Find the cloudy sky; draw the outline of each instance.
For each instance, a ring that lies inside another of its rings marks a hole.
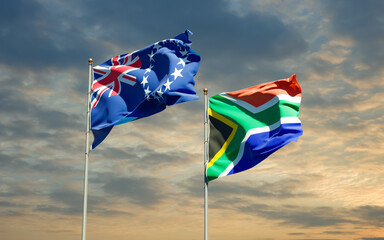
[[[190,240],[203,238],[203,89],[207,86],[210,95],[244,88],[296,74],[304,93],[300,112],[304,134],[297,143],[291,143],[251,170],[213,181],[209,188],[209,239],[275,240],[334,239],[373,240],[384,239],[384,172],[383,167],[384,145],[384,1],[378,1],[231,0],[102,1],[15,0],[0,2],[0,223],[0,240],[81,239],[84,164],[86,95],[88,78],[88,57],[98,64],[114,56],[143,48],[157,41],[173,37],[188,29],[192,31],[192,49],[201,55],[202,60],[196,79],[196,90],[201,100],[173,106],[154,116],[116,127],[102,144],[91,153],[89,175],[89,204],[87,232],[88,239]]]

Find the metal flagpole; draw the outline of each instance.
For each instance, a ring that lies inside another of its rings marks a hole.
[[[204,100],[205,104],[204,117],[204,240],[208,240],[208,182],[206,174],[206,169],[208,161],[209,148],[208,140],[209,142],[208,135],[208,95],[207,97],[208,90],[206,87],[204,90]]]
[[[90,148],[89,144],[90,124],[90,113],[91,95],[92,75],[92,69],[93,59],[89,57],[89,79],[87,97],[87,103],[86,124],[86,134],[85,161],[84,182],[84,193],[83,212],[82,233],[82,240],[86,240],[86,233],[87,213],[87,205],[88,183],[88,168],[89,156]]]

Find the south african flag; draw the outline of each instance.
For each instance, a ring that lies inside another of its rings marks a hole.
[[[298,117],[301,98],[301,88],[296,79],[296,74],[289,78],[262,84],[238,91],[219,94],[209,98],[210,139],[209,140],[209,161],[206,169],[206,173],[208,181],[221,177],[240,172],[253,167],[265,159],[275,151],[292,141],[297,141],[302,134],[301,122]]]

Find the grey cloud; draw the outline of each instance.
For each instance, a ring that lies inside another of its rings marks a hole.
[[[324,239],[326,238],[301,238],[299,239],[291,239],[294,240],[339,240],[341,239],[337,239],[331,238],[333,239],[328,238]]]
[[[55,205],[37,205],[34,210],[39,212],[43,212],[56,214],[58,213],[66,215],[76,216],[80,216],[82,213],[82,205],[77,206],[73,207],[69,206],[65,206],[63,207]],[[113,216],[117,215],[132,216],[132,214],[128,212],[108,209],[108,202],[104,202],[104,204],[102,205],[88,205],[87,214],[92,214],[100,216]]]
[[[56,189],[56,190],[49,194],[49,195],[53,202],[62,203],[73,208],[78,208],[77,211],[81,213],[83,198],[83,194],[79,192],[67,189]],[[91,198],[89,202],[90,204],[94,204],[95,202],[95,197]]]
[[[74,207],[76,208],[70,207],[60,207],[53,205],[38,205],[37,207],[36,205],[35,211],[41,212],[54,213],[58,213],[68,215],[75,215],[80,216],[82,212],[81,208]]]
[[[66,188],[54,189],[51,193],[47,194],[52,203],[50,204],[45,204],[37,205],[34,209],[35,211],[51,213],[59,213],[67,215],[74,215],[81,216],[83,209],[83,193],[72,190]],[[90,214],[95,214],[103,216],[115,215],[122,214],[130,214],[124,211],[111,210],[109,207],[111,204],[110,200],[106,197],[100,197],[96,195],[92,194],[88,194],[88,208],[87,212]]]
[[[241,206],[237,209],[245,213],[254,214],[268,219],[280,221],[280,224],[287,225],[298,225],[304,227],[316,227],[333,226],[346,223],[358,223],[355,221],[350,219],[344,214],[330,207],[316,207],[312,208],[297,206],[285,206],[279,207],[271,206],[264,204],[254,204],[247,206]]]
[[[308,60],[307,70],[308,70],[306,74],[303,76],[305,80],[306,79],[310,79],[314,72],[320,76],[324,76],[324,78],[327,78],[327,73],[332,72],[337,72],[340,67],[338,66],[336,66],[329,62],[323,60],[317,59],[313,59],[313,58]]]
[[[23,207],[27,205],[24,204],[20,204],[12,202],[6,201],[0,201],[0,206],[3,207]]]
[[[137,158],[137,154],[133,153],[135,152],[135,149],[128,146],[123,149],[108,147],[109,148],[105,148],[100,152],[95,154],[99,154],[104,158],[109,161],[110,160],[115,160],[113,159],[119,160],[128,159]]]
[[[220,182],[219,180],[213,181],[209,183],[209,190],[212,200],[216,202],[213,206],[223,206],[227,203],[232,203],[237,201],[236,197],[227,197],[230,196],[238,196],[239,198],[244,196],[261,198],[272,199],[284,199],[304,197],[312,197],[312,194],[301,190],[306,183],[303,181],[292,179],[285,179],[277,181],[271,182],[264,181],[252,183],[251,181],[238,183],[233,182],[227,183]],[[182,183],[183,188],[187,191],[190,196],[201,197],[201,194],[203,181],[202,177],[199,175],[190,178]],[[228,193],[232,193],[229,196]]]
[[[25,183],[21,182],[12,183],[8,183],[4,181],[0,186],[4,187],[3,183],[4,184],[6,185],[5,190],[0,191],[0,197],[21,197],[34,196],[35,194],[35,192],[27,186],[26,185]]]
[[[135,168],[144,169],[152,169],[160,167],[173,166],[176,164],[185,164],[191,162],[195,159],[201,156],[196,156],[187,152],[181,151],[169,151],[165,153],[162,153],[150,148],[142,146],[134,148],[128,146],[120,149],[108,147],[110,148],[103,149],[103,152],[97,153],[103,157],[98,157],[98,159],[104,158],[108,160],[125,160],[125,164],[129,164]]]
[[[291,240],[339,240],[341,239],[331,238],[298,238],[294,239]]]
[[[225,185],[221,184],[213,187],[210,191],[212,194],[216,194],[224,196],[229,192],[238,195],[243,195],[259,197],[276,198],[280,199],[300,197],[307,197],[311,196],[311,194],[299,192],[298,190],[303,183],[297,180],[289,180],[285,179],[280,181],[272,182],[263,182],[252,185],[248,184],[247,185],[243,184],[231,184]]]
[[[26,214],[22,211],[7,210],[5,211],[0,211],[0,216],[9,217],[14,217],[23,216]]]
[[[244,16],[238,16],[229,12],[230,5],[225,1],[220,0],[208,1],[169,1],[167,5],[167,10],[171,15],[164,14],[164,3],[144,0],[140,2],[131,2],[128,6],[121,1],[114,1],[107,5],[97,4],[89,12],[85,12],[85,16],[100,16],[92,20],[95,25],[99,25],[104,32],[107,38],[113,30],[114,26],[109,24],[109,14],[100,14],[114,12],[118,9],[123,12],[125,7],[129,7],[130,11],[129,17],[134,19],[140,17],[141,20],[140,27],[136,27],[128,21],[126,22],[127,30],[120,33],[121,38],[109,39],[120,44],[127,44],[126,40],[130,40],[135,38],[144,40],[153,38],[157,36],[171,37],[165,34],[175,34],[175,30],[182,31],[187,27],[196,32],[195,36],[201,39],[195,45],[219,60],[221,56],[226,56],[229,60],[231,55],[240,56],[260,56],[270,59],[282,58],[294,54],[301,53],[306,47],[306,43],[300,36],[294,27],[285,25],[282,21],[275,17],[264,13],[249,13]],[[153,19],[157,20],[156,28],[153,25]],[[147,17],[142,16],[151,16],[151,18]],[[237,61],[230,61],[234,63]]]
[[[37,173],[40,174],[50,174],[54,175],[59,174],[72,173],[77,170],[72,166],[68,166],[59,161],[55,161],[51,160],[50,161],[37,159],[39,161],[31,161],[23,160],[29,158],[28,156],[20,154],[16,154],[12,155],[6,154],[0,152],[0,165],[2,166],[2,170],[6,171],[19,172],[23,172],[27,171],[31,174]]]
[[[80,118],[78,114],[68,114],[57,110],[47,109],[40,109],[36,114],[35,118],[39,119],[39,124],[40,124],[47,128],[52,129],[58,129],[56,128],[65,129],[71,129],[82,130],[82,125],[84,125],[80,123]]]
[[[351,212],[357,215],[359,218],[364,220],[367,224],[378,227],[383,227],[384,225],[384,207],[380,206],[375,206],[368,205],[364,206],[361,206],[354,209]]]
[[[119,197],[123,197],[133,204],[138,204],[144,206],[153,206],[161,202],[165,197],[164,188],[160,180],[155,178],[149,177],[119,177],[111,175],[108,176],[104,174],[105,175],[97,180],[100,182],[102,178],[102,189],[111,196]]]
[[[40,138],[41,139],[45,139],[55,137],[53,134],[37,128],[36,124],[35,124],[30,121],[26,120],[14,120],[10,123],[0,123],[0,133],[4,140],[5,141],[14,141],[32,139]]]
[[[384,31],[378,31],[382,23],[382,10],[384,7],[384,3],[379,0],[371,0],[364,3],[358,0],[348,0],[333,2],[335,1],[327,0],[326,1],[322,1],[328,13],[333,17],[335,21],[332,21],[332,25],[336,33],[344,35],[347,35],[360,42],[367,41],[377,41],[384,38]]]
[[[23,169],[27,167],[29,165],[24,161],[22,160],[17,157],[11,156],[6,154],[0,153],[0,164],[2,167],[2,169]]]
[[[323,234],[339,235],[351,234],[355,234],[355,232],[343,231],[324,231]]]
[[[238,16],[230,13],[227,3],[221,0],[209,1],[172,1],[167,4],[168,15],[164,13],[164,3],[151,1],[130,2],[114,1],[107,4],[95,1],[92,8],[87,7],[85,2],[67,1],[58,7],[53,3],[28,2],[20,0],[5,4],[3,11],[10,15],[18,16],[13,28],[6,28],[1,35],[4,50],[0,61],[7,65],[17,65],[20,61],[20,56],[23,56],[23,61],[28,62],[27,66],[40,67],[49,66],[78,68],[81,64],[82,59],[87,59],[91,54],[96,59],[110,58],[112,53],[106,54],[105,42],[116,44],[132,51],[132,47],[143,47],[155,41],[171,37],[189,28],[196,33],[193,48],[198,52],[202,52],[203,62],[210,69],[209,73],[220,71],[227,74],[244,71],[243,61],[258,62],[280,60],[303,53],[307,49],[307,45],[294,26],[286,25],[277,17],[263,13],[250,12],[244,16]],[[119,16],[115,20],[122,23],[111,22],[111,12],[115,16]],[[134,25],[132,19],[140,19],[140,25]],[[152,23],[156,18],[156,26]],[[20,26],[27,24],[27,28]]]
[[[294,233],[289,233],[289,235],[295,236],[300,235],[304,235],[307,233],[296,232]]]
[[[363,79],[376,74],[376,71],[382,69],[382,63],[384,60],[384,37],[382,11],[384,7],[384,2],[379,0],[364,1],[364,2],[356,0],[346,1],[327,1],[321,1],[325,13],[332,17],[331,24],[333,32],[336,36],[349,37],[357,44],[353,54],[358,57],[360,61],[370,66],[372,68],[367,71],[357,71],[350,67],[345,66],[345,74],[348,76],[363,80]]]
[[[13,202],[5,201],[0,201],[0,216],[4,216],[8,217],[13,216],[21,216],[25,215],[25,212],[18,209],[23,209],[28,206],[25,204],[21,204]]]
[[[26,94],[19,90],[12,88],[5,88],[0,97],[0,111],[2,114],[2,120],[0,124],[0,133],[7,141],[11,140],[40,139],[60,139],[65,140],[69,135],[69,131],[81,131],[83,127],[82,118],[77,114],[71,114],[52,108],[53,109],[48,109],[32,99],[29,98]]]
[[[134,164],[138,167],[141,168],[148,166],[173,166],[176,164],[187,164],[192,162],[199,157],[200,157],[200,155],[196,156],[196,154],[192,154],[187,152],[181,151],[169,151],[166,153],[160,153],[153,151],[154,152],[149,152],[149,153],[142,157],[143,158]]]
[[[3,91],[2,95],[0,97],[0,102],[2,103],[0,106],[0,111],[4,113],[10,114],[14,114],[20,121],[27,117],[32,117],[38,120],[43,126],[51,128],[54,126],[56,128],[64,128],[69,126],[74,127],[79,127],[79,116],[76,114],[68,114],[52,109],[45,109],[28,96],[23,92],[14,88],[6,88],[7,91]]]
[[[61,174],[68,173],[72,173],[76,170],[73,167],[64,165],[55,161],[38,161],[37,163],[30,166],[30,169],[40,173],[46,172],[44,173],[56,174],[60,173]]]
[[[306,228],[314,227],[337,226],[344,224],[349,224],[364,225],[378,227],[382,227],[384,224],[384,220],[383,215],[384,207],[378,206],[361,206],[354,208],[332,207],[308,207],[292,205],[274,206],[266,204],[257,204],[241,205],[239,204],[236,209],[244,213],[253,215],[254,214],[263,217],[267,219],[279,221],[283,225],[294,225]],[[343,232],[335,233],[328,232],[327,234],[343,234]]]
[[[349,109],[354,102],[341,96],[334,96],[326,98],[325,96],[318,92],[308,93],[308,92],[302,97],[305,98],[305,102],[303,102],[303,106],[308,107],[311,109],[315,108],[316,109],[320,109],[318,110],[331,108],[333,109],[336,108],[345,108],[349,107]]]
[[[35,1],[16,0],[16,1],[2,3],[1,11],[3,20],[2,23],[9,23],[9,19],[12,24],[8,24],[2,27],[0,37],[2,44],[1,48],[2,52],[0,60],[3,63],[14,67],[19,66],[21,61],[25,64],[21,65],[25,68],[43,68],[49,66],[74,67],[81,63],[81,59],[87,59],[95,42],[88,38],[84,34],[84,29],[79,29],[76,24],[76,19],[71,18],[71,11],[66,14],[60,14],[59,8],[55,7]],[[104,48],[99,48],[100,53]]]

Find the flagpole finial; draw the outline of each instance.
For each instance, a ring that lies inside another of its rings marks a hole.
[[[208,91],[208,89],[206,88],[204,88],[204,94],[207,95]]]
[[[88,58],[90,59],[88,60],[90,65],[93,63],[93,59],[92,58]]]

